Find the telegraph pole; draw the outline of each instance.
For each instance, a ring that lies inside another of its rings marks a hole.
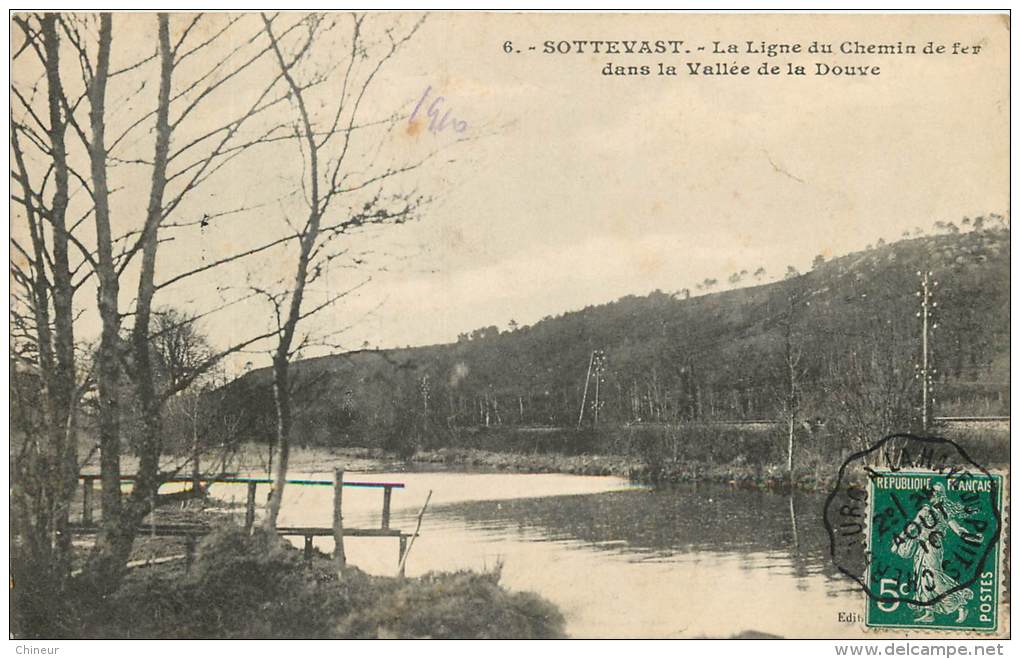
[[[589,362],[586,377],[582,400],[580,408],[579,417],[577,427],[579,430],[581,427],[583,422],[583,418],[587,400],[588,389],[595,358],[595,352],[592,351]]]
[[[916,314],[922,321],[920,378],[922,385],[922,400],[921,413],[922,431],[927,432],[932,418],[932,390],[936,370],[932,368],[930,357],[930,348],[929,331],[937,328],[937,324],[932,323],[933,312],[937,304],[932,298],[934,288],[938,287],[938,282],[932,279],[933,272],[917,272],[921,280],[921,290],[917,292],[921,305],[921,310]]]
[[[600,409],[602,403],[600,397],[600,386],[605,368],[605,354],[603,350],[596,350],[593,354],[594,359],[595,383],[594,416],[593,414],[594,425],[598,426]]]
[[[423,409],[424,415],[427,419],[428,413],[430,391],[429,378],[428,374],[424,374],[420,382],[419,387],[423,401]]]
[[[584,413],[587,403],[587,396],[592,378],[593,370],[595,375],[594,401],[593,402],[593,417],[594,425],[598,424],[600,400],[600,382],[604,368],[605,354],[603,350],[593,350],[590,356],[577,426],[579,430],[583,423]]]

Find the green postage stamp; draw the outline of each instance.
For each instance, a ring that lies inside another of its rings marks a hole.
[[[867,532],[868,556],[866,625],[870,627],[995,631],[998,627],[1000,579],[1000,527],[1003,485],[1001,476],[975,472],[947,473],[892,471],[870,473],[868,500],[871,523]]]

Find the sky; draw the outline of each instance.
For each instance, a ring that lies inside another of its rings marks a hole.
[[[991,16],[946,27],[947,20],[904,17],[761,18],[723,17],[495,17],[430,21],[417,43],[416,60],[435,64],[422,81],[442,88],[452,108],[474,126],[492,127],[492,132],[463,150],[465,169],[455,165],[449,174],[453,187],[434,213],[406,233],[422,249],[421,268],[394,272],[379,283],[388,302],[371,321],[382,344],[412,344],[452,340],[458,332],[489,324],[530,323],[544,316],[659,288],[672,292],[711,276],[723,280],[733,271],[762,267],[779,276],[790,263],[804,270],[816,254],[840,255],[878,240],[895,240],[907,229],[1008,208],[1007,30]],[[676,38],[700,41],[762,39],[843,41],[864,36],[875,42],[946,40],[984,42],[985,52],[970,59],[860,58],[886,67],[886,74],[869,80],[793,79],[611,79],[598,72],[609,57],[566,55],[527,61],[499,50],[503,39],[540,44],[547,39]]]
[[[324,333],[346,327],[319,353],[368,345],[384,347],[447,342],[479,326],[533,323],[543,317],[658,289],[670,292],[764,265],[771,278],[781,276],[789,264],[805,270],[816,255],[837,256],[883,239],[892,242],[906,230],[1008,209],[1008,26],[998,17],[935,16],[547,15],[432,13],[411,40],[382,69],[366,97],[365,116],[399,115],[380,140],[356,146],[357,164],[399,163],[436,153],[388,192],[414,190],[429,197],[415,222],[365,231],[344,243],[363,262],[355,269],[334,264],[312,295],[358,288],[315,322]],[[211,178],[210,189],[181,206],[182,219],[232,205],[261,206],[199,227],[168,229],[156,280],[223,253],[257,243],[299,218],[302,156],[293,145],[281,143]],[[834,42],[980,44],[979,55],[859,56],[687,55],[544,54],[544,41],[674,39],[710,49],[713,41]],[[294,267],[283,252],[164,290],[158,303],[200,310],[256,281],[285,281]],[[687,61],[785,64],[790,61],[810,67],[820,59],[837,65],[881,65],[880,76],[684,76]],[[270,321],[267,305],[246,301],[202,319],[212,341],[223,346]],[[344,63],[346,17],[339,17],[335,36],[316,44],[311,72]],[[151,17],[119,17],[116,53],[146,48]],[[681,68],[679,76],[606,76],[600,72],[607,63],[656,66],[659,61]],[[204,116],[207,123],[250,100],[263,70],[254,69],[247,82]],[[145,201],[144,169],[125,175],[124,223]],[[459,123],[431,131],[420,107],[417,124],[408,117],[425,93],[424,109],[442,95],[438,107]],[[370,15],[365,22],[411,26],[417,15]],[[327,83],[312,93],[325,115],[338,88]],[[256,351],[235,357],[261,367],[269,359]],[[137,138],[143,151],[151,137],[142,131]],[[507,40],[521,53],[503,51]]]

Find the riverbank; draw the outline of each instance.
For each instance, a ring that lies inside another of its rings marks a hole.
[[[176,521],[219,521],[217,530],[204,537],[196,549],[194,562],[188,567],[171,542],[152,543],[141,533],[131,557],[136,567],[129,570],[122,585],[109,597],[98,603],[84,583],[72,588],[64,615],[53,621],[52,637],[101,638],[221,639],[226,638],[473,638],[563,638],[565,619],[555,606],[533,593],[510,591],[500,585],[500,570],[430,573],[417,578],[374,576],[350,566],[338,571],[330,557],[316,551],[308,562],[301,551],[275,535],[257,529],[251,536],[231,521],[233,509],[224,502],[195,500],[174,515]]]
[[[423,442],[426,447],[410,452],[409,458],[379,447],[294,446],[290,454],[290,474],[331,474],[335,466],[350,472],[390,472],[442,468],[500,472],[549,473],[624,477],[638,483],[657,485],[710,482],[749,489],[814,491],[825,490],[848,453],[861,447],[848,447],[845,441],[828,434],[799,438],[792,480],[786,470],[786,438],[778,436],[769,424],[718,425],[694,423],[676,427],[656,424],[578,429],[571,428],[502,426],[489,428],[468,428]],[[1009,424],[989,428],[962,422],[942,425],[933,431],[959,443],[977,463],[990,467],[1009,464]],[[269,445],[246,441],[233,447],[223,467],[228,472],[269,477],[272,460]],[[165,456],[167,472],[187,462],[184,456]],[[124,456],[125,472],[134,468],[130,456]],[[98,465],[89,464],[85,471],[98,472]]]
[[[291,473],[326,473],[337,467],[360,472],[395,472],[432,469],[466,469],[475,471],[509,473],[557,473],[587,476],[614,476],[628,479],[639,484],[659,486],[706,483],[720,484],[743,489],[754,489],[784,492],[794,489],[809,492],[826,489],[838,466],[825,468],[816,463],[812,466],[796,468],[793,487],[783,464],[751,464],[741,455],[727,462],[645,460],[639,457],[609,454],[586,454],[574,455],[555,452],[523,452],[497,451],[474,448],[444,448],[417,451],[407,460],[377,448],[347,448],[329,449],[310,447],[296,452],[299,460],[291,465]]]
[[[601,455],[524,454],[468,449],[445,448],[429,451],[417,451],[410,461],[415,465],[444,465],[505,472],[534,473],[561,473],[592,476],[616,476],[626,478],[636,483],[655,485],[691,483],[714,483],[743,488],[786,491],[791,489],[791,482],[784,467],[773,465],[752,465],[740,460],[724,464],[678,463],[649,464],[639,459],[623,456]],[[818,468],[796,470],[792,488],[804,491],[816,491],[824,488],[832,474]]]

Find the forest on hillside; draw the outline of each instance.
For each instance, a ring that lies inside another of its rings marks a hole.
[[[921,406],[921,273],[930,273],[929,355],[933,416],[983,416],[1008,414],[1009,310],[1009,227],[1002,217],[936,226],[936,233],[910,236],[827,261],[818,256],[810,272],[798,273],[791,267],[780,281],[739,287],[748,273],[733,273],[731,290],[710,292],[717,282],[709,279],[697,285],[707,293],[691,296],[690,289],[635,296],[541,320],[531,326],[485,327],[462,335],[454,344],[381,351],[368,350],[304,360],[295,364],[298,440],[307,445],[374,446],[397,434],[421,446],[443,445],[444,436],[464,428],[590,426],[796,419],[797,424],[826,423],[849,436],[918,426]],[[273,425],[272,388],[268,370],[247,373],[221,391],[222,402],[240,413],[242,437],[269,438]]]

